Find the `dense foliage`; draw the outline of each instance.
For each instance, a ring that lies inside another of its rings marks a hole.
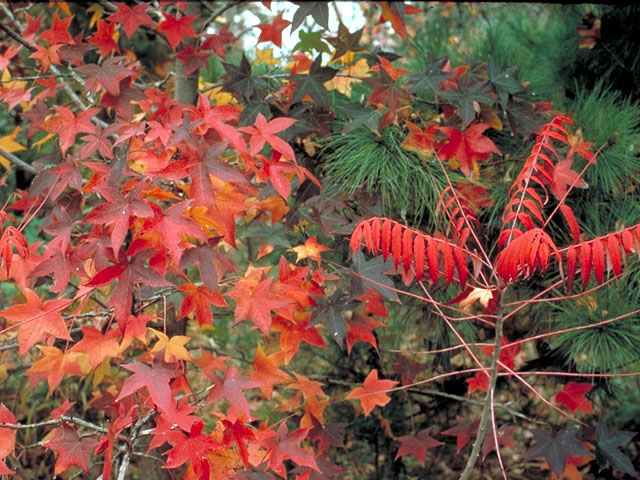
[[[629,25],[628,36],[634,36],[633,8],[527,5],[372,2],[349,5],[366,19],[361,29],[348,25],[340,2],[101,2],[0,3],[0,164],[5,171],[0,198],[0,474],[21,478],[296,478],[617,478],[636,476],[640,348],[640,301],[639,114],[633,82],[639,66],[624,40],[612,35],[611,22]]]

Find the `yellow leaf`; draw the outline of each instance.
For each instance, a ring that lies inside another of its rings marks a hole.
[[[332,250],[330,248],[324,245],[318,243],[315,235],[306,240],[306,242],[302,245],[300,245],[289,249],[297,254],[296,263],[305,258],[310,258],[319,264],[320,264],[321,260],[321,253]]]
[[[253,65],[261,64],[265,64],[269,66],[274,66],[279,64],[279,60],[273,57],[273,48],[269,48],[264,50],[256,50],[256,59],[253,63]]]
[[[49,0],[49,7],[50,9],[56,6],[60,8],[67,16],[71,16],[71,13],[70,8],[67,2],[66,1],[58,0]]]
[[[51,133],[49,133],[46,135],[41,139],[34,143],[33,142],[33,147],[36,147],[39,151],[42,146],[42,145],[55,136],[55,134]]]
[[[361,81],[361,78],[368,77],[369,67],[367,61],[363,58],[354,64],[349,66],[341,72],[341,75],[349,75],[347,76],[336,76],[330,81],[325,83],[325,87],[329,90],[335,90],[347,96],[350,96],[352,89],[352,84]]]
[[[213,84],[200,80],[199,91],[205,91],[204,95],[215,103],[216,105],[221,106],[231,104],[237,104],[236,100],[231,93],[221,91],[223,87],[221,86],[212,87]]]
[[[0,138],[0,148],[6,152],[11,153],[27,149],[25,147],[15,141],[16,136],[21,131],[20,127],[16,127],[13,132]],[[0,155],[0,163],[7,171],[10,167],[10,161],[6,158]]]
[[[167,362],[183,360],[191,362],[192,359],[189,353],[184,346],[186,343],[190,341],[190,337],[177,335],[170,338],[160,331],[150,328],[151,331],[158,337],[158,341],[154,346],[150,353],[154,354],[160,351],[164,348],[165,350],[164,357],[164,361]]]
[[[110,362],[110,358],[106,358],[96,369],[93,376],[93,380],[92,384],[94,388],[101,383],[104,377],[109,375],[111,371]]]
[[[104,10],[101,4],[93,3],[88,7],[86,11],[92,13],[90,20],[89,28],[93,28],[97,21],[97,20],[101,19],[104,13]]]

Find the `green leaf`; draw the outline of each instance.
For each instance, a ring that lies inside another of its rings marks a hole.
[[[243,53],[242,59],[239,66],[232,65],[224,62],[224,66],[227,72],[227,80],[223,86],[223,91],[231,93],[238,93],[243,95],[248,100],[258,88],[267,86],[266,85],[263,79],[252,75],[252,69],[251,65]]]
[[[636,434],[635,432],[619,431],[609,434],[605,421],[600,421],[597,427],[597,458],[600,465],[599,472],[606,468],[609,463],[615,469],[628,474],[637,476],[637,473],[628,457],[617,448],[630,442]]]
[[[500,100],[503,109],[506,105],[509,94],[513,94],[524,90],[522,84],[517,80],[515,67],[503,68],[495,65],[492,57],[489,57],[487,63],[487,73],[489,77],[489,81],[496,91]]]
[[[366,49],[359,45],[363,33],[364,27],[354,33],[350,33],[346,26],[340,23],[337,37],[328,38],[327,40],[336,50],[332,58],[332,61],[341,57],[350,51],[354,52],[362,51]]]
[[[537,443],[527,451],[525,457],[525,461],[538,457],[544,457],[549,465],[550,469],[559,478],[561,478],[566,467],[567,459],[568,455],[575,456],[588,455],[589,453],[583,445],[582,442],[575,438],[578,428],[573,425],[562,430],[553,438],[548,432],[541,430],[531,430]]]
[[[352,105],[341,108],[343,111],[353,118],[352,120],[344,126],[341,133],[346,134],[362,126],[363,126],[377,133],[380,119],[389,109],[385,108],[385,109],[376,111],[376,109],[364,107],[360,105]]]
[[[311,66],[308,74],[297,74],[292,77],[291,81],[298,82],[292,96],[292,104],[298,102],[307,94],[321,107],[329,108],[329,99],[328,92],[324,86],[324,83],[332,79],[337,74],[337,70],[330,67],[325,67],[321,66],[321,60],[322,56],[320,53],[314,61]]]
[[[383,296],[391,300],[399,302],[399,298],[397,292],[393,290],[394,286],[393,282],[388,276],[382,273],[394,268],[393,262],[389,260],[385,260],[380,256],[375,257],[367,261],[361,251],[358,251],[354,259],[354,269],[358,276],[353,276],[352,290],[352,296],[356,297],[365,291],[366,287],[372,288]]]
[[[430,63],[422,73],[409,74],[408,79],[413,82],[410,88],[410,93],[415,93],[421,90],[429,90],[437,94],[441,92],[440,82],[446,79],[452,75],[452,73],[442,71],[447,62],[447,57],[445,56],[434,58],[429,54],[427,60]]]
[[[328,45],[322,40],[323,31],[311,32],[306,32],[301,30],[299,33],[300,42],[296,44],[293,50],[296,51],[300,50],[301,51],[310,52],[314,50],[318,52],[324,52],[329,53],[330,49]]]
[[[494,100],[487,92],[489,85],[485,82],[475,84],[468,88],[462,87],[458,90],[448,90],[441,93],[442,97],[451,102],[457,106],[457,112],[463,123],[462,127],[465,128],[472,122],[476,115],[476,111],[474,107],[474,103],[493,103]]]
[[[242,111],[239,117],[239,122],[240,126],[246,126],[253,125],[256,118],[259,113],[263,114],[265,117],[270,115],[270,111],[269,104],[265,101],[260,100],[250,102]]]
[[[315,2],[296,2],[299,6],[294,15],[291,26],[291,30],[292,34],[297,28],[299,28],[303,21],[310,14],[315,22],[326,30],[329,30],[329,2],[323,1],[317,1]]]
[[[309,325],[312,326],[320,323],[324,324],[333,340],[343,349],[344,339],[348,328],[347,324],[342,314],[343,311],[351,310],[357,306],[357,302],[345,302],[343,293],[338,289],[329,300],[321,297],[316,297],[317,303],[318,304],[314,311]]]

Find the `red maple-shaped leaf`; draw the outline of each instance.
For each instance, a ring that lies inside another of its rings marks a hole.
[[[493,432],[493,427],[490,422],[487,426],[487,431],[482,446],[482,458],[484,459],[491,452],[496,450],[496,437],[498,446],[505,446],[514,449],[516,448],[515,441],[512,434],[517,430],[517,427],[513,426],[504,425],[498,428],[495,438]]]
[[[192,26],[193,21],[198,17],[196,16],[184,16],[178,19],[167,13],[163,13],[165,20],[160,23],[155,29],[159,32],[165,33],[168,41],[174,51],[177,45],[181,42],[184,37],[195,37],[197,36]]]
[[[267,356],[259,343],[254,359],[254,364],[255,370],[251,373],[251,377],[261,383],[260,389],[267,399],[271,398],[274,385],[288,383],[292,380],[290,376],[279,368],[282,364],[285,356],[285,352],[279,351],[274,352]]]
[[[478,390],[485,392],[488,392],[489,386],[489,378],[486,373],[482,371],[478,371],[473,377],[467,379],[466,381],[468,385],[468,393],[470,394]]]
[[[362,341],[371,345],[377,350],[377,343],[373,331],[377,327],[385,326],[385,324],[376,320],[372,316],[364,315],[353,315],[351,319],[347,321],[348,328],[346,338],[348,354],[350,354],[354,344],[359,341]]]
[[[209,478],[209,465],[207,459],[207,453],[219,448],[220,444],[209,434],[203,434],[204,422],[201,420],[192,425],[188,437],[179,431],[175,430],[168,434],[167,438],[170,443],[175,446],[167,452],[167,461],[164,468],[176,468],[184,464],[186,461],[190,462],[198,478]]]
[[[154,212],[150,205],[146,201],[136,198],[140,191],[132,192],[125,196],[118,189],[105,186],[96,189],[106,201],[96,206],[85,218],[84,223],[89,223],[105,225],[113,225],[113,229],[111,233],[111,245],[115,254],[117,254],[129,228],[129,220],[132,215],[138,218],[145,218],[153,216]]]
[[[258,41],[258,43],[270,41],[280,48],[282,45],[282,31],[292,23],[283,19],[283,12],[280,12],[273,20],[271,24],[261,24],[257,26],[261,31]]]
[[[27,303],[14,305],[4,310],[0,311],[0,315],[14,324],[19,325],[18,335],[19,349],[19,354],[23,355],[35,344],[44,338],[47,334],[59,339],[71,340],[65,323],[59,312],[70,304],[69,300],[60,299],[47,301],[43,304],[37,293],[29,289],[23,289],[23,294]]]
[[[572,169],[572,160],[562,160],[555,164],[553,171],[553,180],[551,186],[551,190],[555,197],[560,200],[565,196],[569,187],[573,185],[574,188],[587,188],[587,183],[581,178],[579,178],[579,174]]]
[[[492,125],[483,123],[479,123],[470,126],[463,132],[457,129],[449,127],[440,127],[439,130],[445,134],[450,140],[439,148],[438,154],[447,160],[455,158],[459,164],[461,170],[467,177],[471,177],[475,169],[477,169],[477,162],[488,159],[491,153],[501,154],[491,139],[482,134]]]
[[[97,29],[92,36],[87,37],[87,42],[97,46],[99,51],[100,57],[105,57],[115,50],[117,53],[121,53],[118,45],[114,39],[115,33],[115,24],[106,22],[98,18],[97,23]]]
[[[120,23],[127,37],[131,38],[137,29],[141,26],[154,24],[153,20],[146,14],[146,10],[150,3],[151,2],[146,2],[130,7],[124,3],[118,2],[114,2],[118,9],[118,11],[106,18],[112,22]]]
[[[255,440],[255,434],[252,429],[244,424],[241,420],[237,419],[233,422],[229,420],[225,419],[221,421],[225,429],[223,436],[223,444],[228,445],[234,443],[243,461],[246,470],[249,464],[249,456],[246,445],[247,441]]]
[[[47,379],[50,392],[54,391],[62,380],[65,374],[80,376],[88,372],[89,367],[85,354],[68,351],[64,352],[55,347],[38,345],[37,348],[41,351],[41,356],[29,369],[25,374],[31,378],[31,384],[36,383],[41,379]]]
[[[61,44],[57,44],[46,47],[39,45],[35,45],[36,51],[32,53],[29,57],[35,59],[39,60],[41,65],[41,70],[44,74],[48,71],[51,65],[60,65],[61,61],[58,50],[64,46]]]
[[[378,380],[378,369],[373,369],[365,380],[363,386],[356,388],[345,398],[359,400],[364,410],[366,417],[372,411],[375,406],[383,406],[390,402],[390,398],[387,393],[391,389],[399,382],[388,380]]]
[[[163,412],[169,414],[175,411],[175,401],[171,393],[170,380],[181,374],[179,367],[176,363],[167,363],[162,360],[163,352],[160,352],[155,359],[152,367],[140,362],[136,362],[120,365],[124,368],[134,373],[125,382],[115,402],[119,401],[140,389],[146,387],[154,404]]]
[[[251,389],[260,387],[262,383],[256,380],[246,377],[237,376],[237,369],[231,368],[224,373],[224,378],[214,374],[207,375],[214,384],[209,394],[207,401],[208,403],[215,402],[223,398],[227,399],[231,405],[235,407],[244,414],[246,418],[251,418],[248,401],[242,393],[242,390]]]
[[[248,277],[240,280],[229,293],[228,296],[234,299],[237,305],[234,311],[235,324],[249,318],[260,330],[263,334],[268,335],[271,328],[271,311],[276,311],[287,318],[291,318],[291,311],[294,306],[293,301],[279,294],[274,293],[272,289],[273,278],[269,277],[259,282],[256,286]]]
[[[291,160],[295,160],[295,155],[291,146],[281,138],[274,134],[285,130],[295,123],[296,119],[282,117],[267,121],[263,114],[259,113],[256,118],[255,123],[255,127],[242,127],[239,130],[250,135],[250,154],[255,155],[261,151],[266,142],[276,151],[281,153],[284,158]]]
[[[4,460],[7,456],[13,453],[15,445],[16,430],[11,428],[0,428],[0,475],[10,475],[14,473],[6,464]],[[0,423],[9,424],[16,424],[15,418],[11,411],[6,408],[4,404],[0,403]]]
[[[589,400],[585,398],[585,394],[591,390],[593,386],[592,384],[584,383],[579,383],[571,381],[563,386],[563,390],[557,393],[555,399],[556,402],[565,406],[572,414],[578,411],[590,414],[595,413]]]
[[[74,17],[72,16],[61,19],[59,17],[58,10],[55,11],[51,27],[41,33],[39,39],[42,40],[46,40],[50,45],[57,44],[71,44],[75,42],[68,31],[69,26]]]
[[[48,132],[58,134],[60,142],[60,146],[63,156],[74,143],[76,134],[81,133],[93,133],[96,128],[90,119],[101,109],[97,108],[90,108],[81,112],[76,116],[70,109],[57,105],[54,108],[58,114],[58,116],[46,121],[42,128]]]
[[[180,317],[185,317],[194,311],[199,325],[213,325],[213,315],[211,309],[211,305],[218,307],[226,307],[228,304],[219,292],[209,290],[205,285],[199,286],[190,283],[181,285],[177,289],[183,292],[185,296],[181,305],[180,313]]]
[[[54,436],[50,441],[46,443],[46,447],[54,451],[58,454],[55,466],[54,473],[58,475],[72,466],[77,466],[87,473],[89,472],[89,462],[91,452],[98,443],[96,439],[89,437],[80,437],[74,428],[63,422],[55,431]]]
[[[180,265],[180,260],[184,248],[181,244],[185,236],[192,237],[204,241],[207,239],[205,234],[196,222],[184,216],[184,213],[189,205],[189,201],[186,201],[175,204],[163,211],[158,205],[150,204],[155,214],[154,217],[145,227],[145,231],[154,231],[159,233],[163,242],[170,254],[171,258],[176,266]]]
[[[406,455],[414,455],[416,459],[418,459],[423,466],[428,449],[443,445],[443,443],[432,438],[429,434],[429,429],[423,429],[416,436],[407,435],[399,437],[395,439],[401,443],[395,458],[397,459]]]
[[[263,442],[263,446],[270,450],[269,459],[269,465],[271,469],[279,475],[286,478],[286,468],[283,462],[288,459],[296,463],[297,465],[309,467],[319,472],[320,471],[315,459],[308,451],[298,445],[301,441],[305,439],[311,428],[301,428],[289,433],[286,422],[282,422],[275,436],[267,439]]]
[[[105,359],[119,357],[120,346],[114,337],[115,330],[111,330],[104,334],[98,329],[91,327],[83,326],[81,329],[84,337],[74,345],[70,351],[73,352],[87,353],[92,369],[94,369],[104,361]]]
[[[456,417],[458,423],[453,427],[442,432],[443,435],[455,436],[456,438],[457,451],[460,452],[464,446],[468,443],[470,439],[476,435],[479,425],[479,420],[475,422],[471,423],[462,417]]]
[[[288,364],[298,351],[301,343],[304,342],[322,348],[328,348],[322,336],[315,326],[309,326],[311,319],[309,317],[304,320],[296,321],[290,321],[278,316],[273,319],[272,330],[280,333],[280,348],[285,354],[284,363]]]
[[[84,91],[87,92],[91,91],[95,92],[102,87],[111,95],[116,97],[120,95],[120,81],[128,77],[134,76],[135,72],[122,66],[122,61],[125,57],[119,56],[106,59],[101,65],[95,64],[87,64],[77,67],[77,71],[87,75]]]

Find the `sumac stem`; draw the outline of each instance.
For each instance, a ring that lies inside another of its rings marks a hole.
[[[488,422],[492,411],[491,405],[498,375],[498,365],[503,334],[503,317],[501,311],[501,304],[498,308],[499,313],[496,322],[496,333],[494,350],[491,361],[491,371],[489,383],[489,388],[485,400],[478,430],[476,438],[473,445],[471,454],[460,477],[460,480],[468,480],[473,470],[476,463],[486,434]]]

